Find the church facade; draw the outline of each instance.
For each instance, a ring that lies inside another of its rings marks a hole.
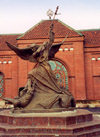
[[[99,95],[100,89],[100,31],[99,29],[95,30],[79,30],[77,31],[65,24],[59,20],[54,20],[53,23],[54,23],[54,27],[55,39],[54,43],[58,43],[62,42],[66,35],[68,33],[68,37],[60,48],[58,52],[56,54],[54,59],[49,61],[50,65],[56,76],[59,81],[60,85],[68,90],[71,91],[76,100],[100,100],[100,93]],[[9,49],[6,44],[5,41],[7,41],[13,45],[17,46],[20,48],[28,47],[30,44],[34,43],[38,44],[42,44],[43,42],[48,40],[48,34],[52,20],[42,20],[37,24],[23,34],[19,34],[7,35],[9,34],[0,35],[0,96],[3,96],[13,98],[17,95],[19,87],[24,87],[27,81],[27,75],[30,70],[34,68],[36,64],[25,60],[23,60],[17,56],[14,52]]]

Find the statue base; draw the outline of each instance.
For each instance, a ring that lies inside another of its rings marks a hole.
[[[0,137],[24,137],[22,136],[27,137],[100,137],[100,118],[95,116],[90,112],[86,110],[76,109],[72,110],[59,112],[54,112],[36,113],[38,112],[32,113],[13,113],[9,110],[5,110],[0,112]]]
[[[59,112],[72,111],[76,108],[73,107],[68,107],[70,108],[59,108],[45,109],[34,109],[28,110],[30,109],[15,109],[15,108],[11,110],[13,114],[14,113],[52,113]]]

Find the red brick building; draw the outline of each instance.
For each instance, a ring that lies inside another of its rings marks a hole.
[[[62,22],[58,20],[54,20],[54,21],[55,43],[59,43],[63,40],[67,33],[69,33],[68,37],[57,53],[54,60],[50,62],[52,68],[60,82],[61,85],[70,90],[76,99],[77,100],[100,100],[100,93],[99,95],[100,89],[100,30],[83,30],[77,31]],[[21,48],[27,47],[29,45],[33,43],[41,44],[42,43],[48,39],[48,35],[49,29],[51,22],[51,20],[43,20],[27,31],[23,34],[19,34],[7,35],[9,34],[0,35],[0,95],[3,95],[2,94],[6,97],[10,97],[12,98],[16,96],[19,87],[23,87],[27,81],[27,73],[33,68],[35,64],[21,59],[12,51],[6,46],[5,41],[7,41],[14,45],[15,45]]]

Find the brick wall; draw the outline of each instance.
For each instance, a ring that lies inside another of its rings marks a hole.
[[[97,55],[97,51],[100,50],[100,49],[84,48],[84,46],[83,42],[84,38],[82,37],[75,37],[71,38],[68,38],[60,48],[61,49],[57,52],[55,57],[60,61],[63,62],[68,72],[68,79],[69,89],[72,93],[74,96],[76,100],[86,100],[84,99],[93,100],[99,100],[100,98],[99,89],[100,91],[100,56],[99,52]],[[1,51],[0,60],[1,61],[0,66],[0,71],[4,73],[5,79],[5,97],[10,97],[12,98],[16,96],[18,91],[18,88],[21,87],[25,86],[25,85],[27,81],[27,75],[29,71],[33,68],[35,64],[21,59],[12,51]],[[35,43],[40,44],[44,42],[45,40],[46,39],[42,39],[36,40],[38,39],[34,40],[18,40],[18,46],[21,47],[25,47],[32,43]],[[60,38],[62,39],[55,39],[55,43],[58,43],[62,41],[64,39]],[[7,62],[12,61],[9,63]],[[6,62],[6,63],[3,62],[7,61]]]

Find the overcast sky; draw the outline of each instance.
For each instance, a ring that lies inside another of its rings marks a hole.
[[[66,24],[77,30],[82,29],[96,29],[100,28],[100,0],[0,0],[0,34],[11,33],[23,33],[42,20],[44,20],[49,19],[46,13],[48,10],[49,9],[55,11],[56,7],[59,6],[59,11],[57,12],[62,14],[55,17],[58,19],[65,23]]]

